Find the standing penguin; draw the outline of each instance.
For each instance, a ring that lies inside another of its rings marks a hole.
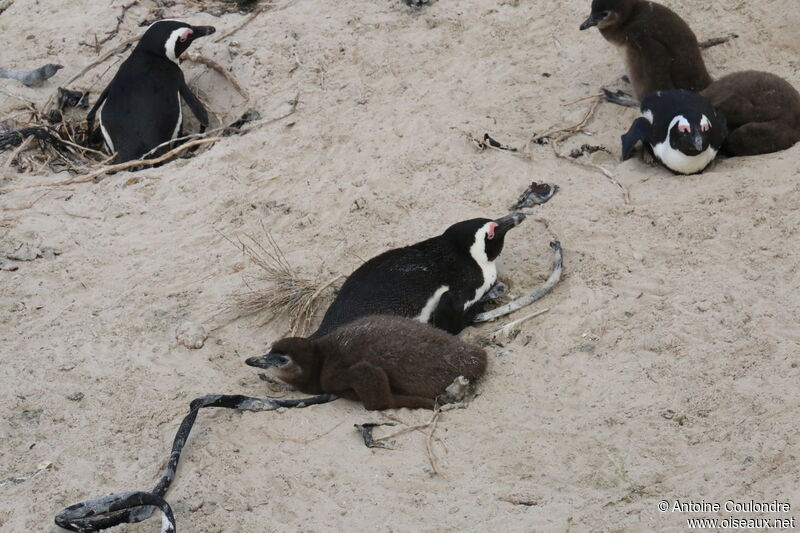
[[[665,6],[645,0],[593,0],[590,15],[580,26],[581,31],[596,25],[605,39],[619,47],[624,56],[635,95],[640,101],[647,95],[657,90],[680,89],[699,91],[708,86],[712,80],[706,69],[695,34],[682,18]]]
[[[697,93],[684,90],[668,90],[654,92],[645,97],[641,105],[641,116],[635,120],[626,134],[622,136],[622,159],[626,160],[631,157],[636,144],[641,140],[650,149],[655,157],[674,172],[684,174],[700,173],[713,160],[720,149],[727,134],[725,117],[715,109],[707,99]]]
[[[714,82],[701,93],[726,116],[730,132],[723,145],[723,153],[733,156],[753,155],[775,152],[789,148],[800,140],[800,93],[787,81],[773,74],[756,71],[743,71],[727,75]]]
[[[129,57],[121,66],[109,85],[101,94],[87,117],[88,129],[91,135],[95,113],[100,109],[99,117],[100,127],[107,148],[110,153],[117,153],[116,162],[124,162],[140,158],[158,146],[179,136],[182,124],[181,97],[185,101],[200,123],[202,132],[208,124],[208,113],[188,87],[178,63],[178,58],[195,39],[214,33],[216,28],[209,26],[193,26],[179,21],[164,19],[150,25]],[[169,147],[165,145],[151,155],[157,156],[167,151]]]

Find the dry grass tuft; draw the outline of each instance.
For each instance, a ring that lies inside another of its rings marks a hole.
[[[318,308],[321,294],[343,276],[339,275],[325,283],[320,283],[319,279],[300,275],[291,266],[273,236],[264,228],[266,238],[264,243],[249,235],[245,235],[245,239],[240,237],[235,245],[260,269],[258,275],[244,278],[248,291],[235,296],[235,304],[239,311],[239,317],[265,313],[269,315],[269,320],[281,314],[286,314],[291,320],[291,335],[302,335],[306,333]]]

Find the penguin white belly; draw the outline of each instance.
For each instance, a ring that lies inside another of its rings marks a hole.
[[[435,291],[435,292],[426,303],[421,312],[415,319],[423,323],[428,323],[434,310],[436,309],[443,294],[449,290],[449,286],[444,285]]]
[[[715,158],[717,151],[709,146],[706,150],[696,155],[692,156],[687,155],[671,147],[669,141],[669,137],[661,143],[652,146],[653,152],[658,159],[669,168],[674,171],[683,174],[693,174],[702,171]]]
[[[113,142],[106,128],[103,123],[102,115],[105,105],[105,101],[101,107],[98,114],[101,131],[106,145],[106,149],[108,150],[109,154],[113,154],[115,151]]]

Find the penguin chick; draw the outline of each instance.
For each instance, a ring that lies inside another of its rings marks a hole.
[[[733,156],[753,155],[775,152],[789,148],[800,140],[800,93],[784,79],[770,73],[755,71],[743,71],[730,74],[714,82],[701,93],[725,115],[730,133],[722,147],[725,154]]]
[[[596,25],[605,39],[621,49],[635,94],[640,101],[647,95],[655,90],[681,89],[700,91],[709,85],[712,80],[706,69],[695,34],[681,17],[667,7],[645,0],[593,0],[591,14],[580,26],[581,31]]]
[[[292,337],[277,341],[266,356],[248,359],[246,363],[263,368],[275,368],[277,377],[301,391],[308,394],[329,393],[362,402],[367,409],[372,410],[407,407],[432,409],[437,397],[445,392],[455,379],[462,376],[472,383],[484,374],[487,366],[487,356],[484,350],[468,344],[443,331],[409,318],[376,315],[361,318],[317,339]]]
[[[390,250],[371,259],[354,271],[346,280],[324,316],[319,328],[312,338],[323,335],[342,325],[367,315],[378,314],[398,315],[416,319],[456,334],[471,323],[471,319],[478,311],[476,305],[497,281],[496,260],[503,248],[506,233],[526,219],[523,213],[514,213],[496,220],[478,218],[460,222],[451,226],[441,235],[406,247]]]
[[[99,110],[100,127],[108,152],[117,153],[116,162],[124,162],[140,158],[158,146],[179,137],[182,125],[181,97],[185,101],[200,123],[202,133],[208,124],[208,114],[204,107],[186,85],[183,73],[178,64],[178,59],[195,39],[215,33],[215,28],[210,26],[194,26],[178,21],[164,19],[150,25],[127,60],[123,63],[108,86],[100,95],[87,117],[88,127],[91,134],[95,114]],[[170,147],[165,145],[150,155],[157,156],[167,151]]]
[[[716,111],[709,101],[698,93],[684,90],[669,90],[654,92],[645,97],[641,105],[641,116],[635,120],[626,134],[622,136],[622,160],[630,159],[637,141],[642,141],[651,149],[654,156],[667,167],[676,173],[689,174],[701,172],[713,160],[720,149],[727,134],[725,117]]]
[[[48,64],[30,71],[18,70],[0,67],[0,78],[15,79],[29,87],[36,87],[40,86],[47,80],[56,74],[64,66],[56,64]]]

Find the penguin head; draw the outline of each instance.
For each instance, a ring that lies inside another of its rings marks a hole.
[[[459,250],[468,254],[479,263],[492,262],[498,257],[503,248],[505,235],[511,229],[517,226],[525,219],[525,215],[521,213],[513,213],[496,220],[478,218],[460,222],[453,225],[444,232],[443,237]]]
[[[289,384],[304,391],[311,392],[315,369],[318,369],[318,357],[314,342],[306,338],[298,337],[288,337],[274,343],[269,353],[261,356],[248,358],[245,363],[255,367],[274,370],[276,377]]]
[[[195,39],[212,34],[217,30],[211,26],[193,26],[176,20],[164,19],[155,22],[149,26],[140,40],[137,49],[161,56],[177,63],[179,57],[185,51]]]
[[[686,155],[693,156],[701,153],[709,147],[712,125],[710,119],[704,114],[696,112],[694,113],[686,113],[674,116],[670,124],[668,133],[670,146]]]
[[[593,0],[590,15],[581,25],[579,29],[584,30],[589,28],[595,26],[602,30],[620,24],[626,20],[630,14],[634,4],[639,0]]]

